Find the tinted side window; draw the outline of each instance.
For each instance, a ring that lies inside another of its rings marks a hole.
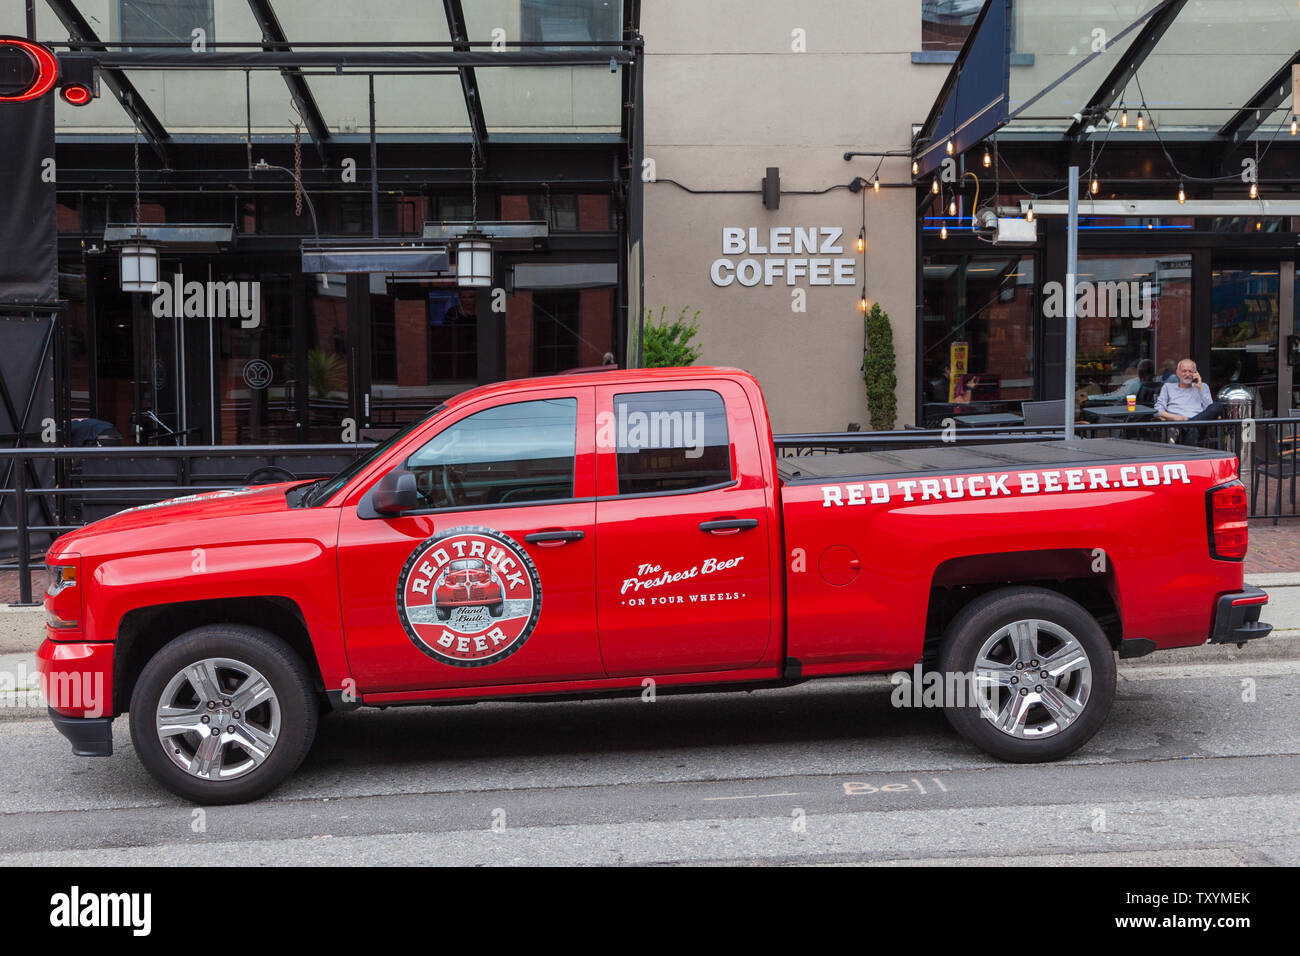
[[[416,475],[417,486],[430,507],[474,507],[573,498],[576,451],[577,400],[569,397],[517,403],[490,408],[474,414],[448,427],[408,458],[405,466]]]
[[[703,390],[690,390],[623,394],[615,396],[613,410],[616,433],[619,494],[628,494],[678,491],[730,482],[732,478],[730,449],[724,400],[717,392]]]

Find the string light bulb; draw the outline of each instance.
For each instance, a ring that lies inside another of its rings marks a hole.
[[[865,289],[864,287],[861,294],[859,304],[860,311],[865,314],[868,308],[868,304]]]
[[[955,150],[953,139],[949,139],[946,144],[946,151],[948,155],[953,155]]]
[[[873,181],[873,191],[879,193],[881,186],[880,179],[878,174],[875,174]]]
[[[857,240],[857,252],[862,253],[865,249],[865,228],[860,228]]]
[[[1129,121],[1129,116],[1126,107],[1121,106],[1120,124],[1122,128],[1127,128]]]
[[[914,159],[911,166],[912,174],[915,177],[919,172],[919,162]]]
[[[1300,129],[1300,119],[1293,115],[1290,125],[1290,135],[1294,137]]]
[[[1249,197],[1252,199],[1258,199],[1258,190],[1256,182],[1251,182],[1249,190]]]
[[[987,168],[991,167],[992,159],[989,149],[986,147],[983,155],[982,162],[984,167]]]
[[[1141,131],[1145,129],[1145,122],[1144,117],[1142,111],[1138,111],[1136,125],[1138,130]]]
[[[946,224],[941,226],[940,234],[941,240],[947,240],[948,234]]]
[[[1034,222],[1034,211],[1032,201],[1029,204],[1026,215],[1026,222]]]
[[[1184,184],[1181,180],[1178,191],[1178,201],[1180,205],[1185,204],[1186,198]]]
[[[950,201],[948,207],[948,212],[949,216],[955,216],[957,212],[957,205],[954,196]]]
[[[940,191],[939,184],[937,177],[932,180],[932,186],[931,191],[933,195],[938,195]]]
[[[1090,188],[1090,193],[1093,195],[1097,195],[1099,191],[1099,180],[1095,177],[1091,179]]]

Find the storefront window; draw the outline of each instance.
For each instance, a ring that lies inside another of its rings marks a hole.
[[[1244,266],[1237,268],[1217,268],[1213,271],[1212,298],[1210,387],[1216,392],[1228,384],[1244,385],[1256,393],[1259,409],[1266,418],[1277,415],[1278,342],[1280,319],[1280,278],[1278,267]]]
[[[1077,338],[1076,365],[1076,391],[1077,409],[1125,403],[1130,393],[1145,407],[1153,404],[1162,382],[1174,380],[1177,362],[1191,354],[1192,264],[1189,254],[1164,257],[1080,255],[1076,293]],[[1045,310],[1053,303],[1045,298]]]
[[[1033,398],[1033,351],[1035,312],[1035,273],[1033,256],[927,256],[924,263],[922,350],[923,425],[935,426],[948,416],[966,411],[1017,411],[1020,401]]]
[[[268,444],[291,443],[297,440],[297,417],[294,400],[295,370],[292,355],[292,277],[288,275],[263,274],[230,276],[242,284],[256,282],[260,300],[260,312],[256,326],[246,328],[239,318],[210,318],[219,348],[217,366],[218,426],[221,443]]]
[[[343,440],[343,419],[349,415],[349,391],[347,353],[347,316],[346,277],[341,275],[311,275],[307,277],[305,346],[307,407],[305,440],[310,443],[329,443]]]

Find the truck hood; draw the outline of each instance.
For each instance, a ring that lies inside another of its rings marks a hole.
[[[303,481],[289,482],[188,495],[126,509],[63,535],[52,544],[48,553],[53,556],[65,552],[79,552],[83,544],[98,536],[180,522],[220,519],[261,513],[280,512],[288,509],[285,492]]]

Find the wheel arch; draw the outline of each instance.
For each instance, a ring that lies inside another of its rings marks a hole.
[[[965,556],[949,559],[936,567],[931,583],[926,616],[923,661],[928,667],[935,664],[947,627],[962,609],[985,594],[1008,586],[1027,585],[1048,589],[1075,601],[1096,620],[1113,648],[1118,649],[1123,638],[1121,608],[1113,563],[1103,550],[1059,549],[1018,551]]]
[[[116,636],[113,671],[113,714],[121,714],[127,711],[136,682],[148,661],[164,646],[194,628],[212,624],[240,624],[265,630],[281,638],[301,657],[312,676],[314,690],[323,697],[325,688],[316,654],[302,610],[293,599],[274,595],[258,595],[162,604],[133,609],[123,616]]]

